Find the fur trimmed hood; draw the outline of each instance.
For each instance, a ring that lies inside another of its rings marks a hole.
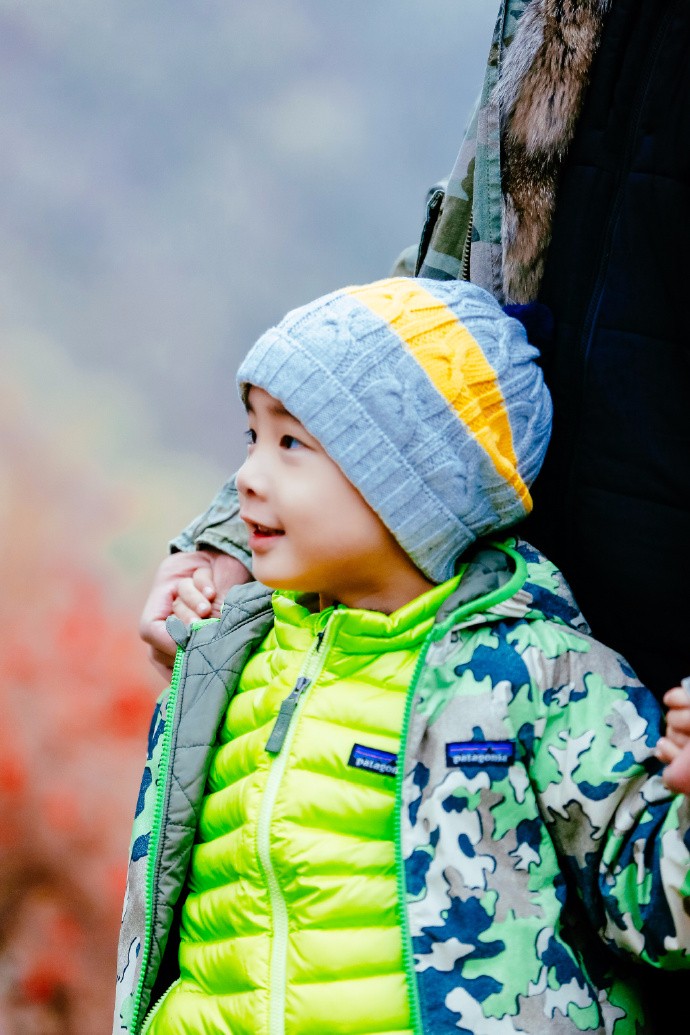
[[[542,276],[544,257],[548,245],[557,184],[562,160],[571,141],[589,77],[590,64],[598,46],[604,18],[611,0],[532,0],[518,24],[514,38],[507,52],[496,89],[501,122],[503,209],[503,280],[507,297],[526,302],[535,297]]]
[[[551,234],[551,222],[562,161],[571,142],[589,80],[590,68],[612,0],[501,0],[480,99],[468,127],[446,189],[442,207],[426,231],[417,271],[422,277],[468,279],[490,291],[500,302],[532,302],[537,296]]]

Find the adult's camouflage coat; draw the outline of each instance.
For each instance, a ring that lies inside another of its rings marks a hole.
[[[635,991],[641,967],[690,967],[690,866],[689,801],[664,789],[653,753],[660,725],[659,707],[622,659],[593,639],[559,571],[524,541],[512,540],[475,549],[457,590],[441,606],[409,692],[398,767],[396,849],[404,956],[415,1032],[433,1035],[462,1031],[476,1034],[608,1032],[624,1035],[646,1031]],[[220,620],[183,633],[172,688],[156,711],[136,814],[119,957],[115,1032],[139,1032],[150,1003],[176,975],[175,908],[183,889],[215,735],[249,653],[266,635],[272,620],[269,590],[256,583],[232,590]]]

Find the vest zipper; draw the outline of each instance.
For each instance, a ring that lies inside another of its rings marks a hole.
[[[139,1029],[139,1016],[143,991],[143,986],[148,966],[152,937],[152,906],[154,895],[158,844],[168,779],[173,722],[177,699],[181,671],[185,652],[183,647],[178,647],[175,658],[167,704],[160,761],[158,768],[159,776],[147,860],[145,903],[145,926],[140,973],[133,1004],[131,1033],[136,1033]]]
[[[141,1004],[144,983],[148,967],[151,948],[153,920],[153,905],[157,876],[158,852],[162,819],[165,811],[174,720],[185,651],[185,647],[178,645],[172,673],[167,703],[160,760],[158,766],[158,780],[152,825],[147,857],[145,901],[145,927],[140,974],[133,1002],[131,1033],[141,1035],[149,1025],[150,1016],[140,1018]],[[189,630],[193,631],[207,624],[218,622],[216,617],[193,623]],[[165,996],[155,1005],[157,1007]]]
[[[288,733],[291,721],[302,697],[313,681],[313,676],[311,676],[311,661],[317,655],[323,640],[325,630],[321,630],[318,634],[315,642],[310,651],[300,674],[291,693],[282,701],[278,714],[265,748],[267,752],[274,754],[280,753]]]
[[[327,642],[333,616],[331,615],[326,626],[318,635],[308,654],[294,688],[282,704],[266,748],[275,753],[267,779],[260,810],[257,828],[257,846],[259,861],[267,883],[273,932],[270,965],[269,996],[269,1035],[284,1035],[288,918],[287,905],[271,859],[270,834],[272,815],[280,784],[287,765],[291,745],[296,729],[296,723],[292,720],[322,671],[327,653]],[[273,739],[277,747],[269,749],[269,745]]]
[[[150,1009],[145,1018],[140,1035],[145,1035],[149,1031],[154,1018],[160,1008],[170,992],[179,984],[181,983],[181,978],[178,978],[172,983],[158,999],[154,1005]]]

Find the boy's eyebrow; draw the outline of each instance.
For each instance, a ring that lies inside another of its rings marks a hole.
[[[298,420],[289,411],[288,412],[279,400],[272,399],[267,408],[272,415],[277,416],[286,416],[291,418],[294,420]],[[246,411],[249,413],[254,414],[255,410],[251,403],[251,400],[248,398],[245,404]]]

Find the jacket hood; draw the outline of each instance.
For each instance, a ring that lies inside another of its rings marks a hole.
[[[568,584],[558,568],[527,542],[516,537],[512,537],[500,542],[481,542],[460,568],[462,576],[458,589],[444,602],[437,615],[437,625],[451,622],[461,628],[519,619],[556,621],[586,635],[591,633]]]

